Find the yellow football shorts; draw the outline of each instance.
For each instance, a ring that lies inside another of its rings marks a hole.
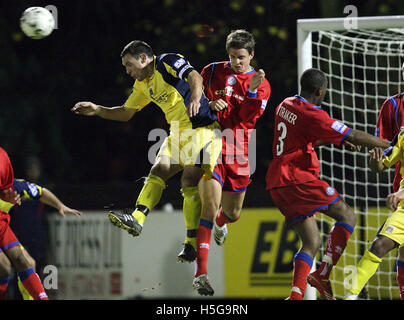
[[[379,233],[380,234],[389,238],[398,243],[400,247],[404,245],[404,207],[401,201],[396,211],[393,212],[387,219],[384,224]]]
[[[222,139],[220,126],[217,122],[211,123],[211,125],[194,129],[190,128],[180,128],[179,125],[171,124],[170,133],[168,137],[166,137],[156,157],[166,156],[171,159],[171,164],[179,164],[183,167],[191,165],[200,166],[206,174],[211,175],[221,151],[222,147]]]

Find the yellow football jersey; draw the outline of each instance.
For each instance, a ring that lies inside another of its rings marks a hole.
[[[389,168],[399,161],[404,162],[404,131],[400,131],[394,138],[391,143],[391,146],[384,151],[385,156],[382,161],[385,166],[385,167]],[[402,178],[404,177],[404,166],[401,166],[400,170],[400,174]],[[404,179],[403,178],[400,183],[400,187],[403,187],[404,183]]]
[[[152,102],[159,106],[164,113],[167,121],[171,125],[175,120],[180,128],[195,128],[207,126],[218,120],[215,112],[210,109],[208,99],[202,93],[201,104],[198,114],[192,118],[188,118],[186,106],[189,102],[191,93],[187,78],[190,72],[195,70],[184,57],[178,54],[166,53],[154,58],[154,72],[152,76],[141,81],[135,81],[132,92],[123,106],[127,108],[132,108],[140,111],[145,107]]]

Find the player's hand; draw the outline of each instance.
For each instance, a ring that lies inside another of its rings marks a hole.
[[[92,116],[96,115],[99,107],[95,104],[91,102],[79,102],[75,104],[75,106],[70,110],[76,114],[88,116]]]
[[[200,105],[200,101],[198,100],[191,100],[188,105],[187,108],[187,113],[189,117],[192,117],[197,115],[199,111]]]
[[[392,193],[387,196],[386,205],[390,210],[394,211],[397,209],[398,205],[401,200],[404,200],[404,189],[402,190],[400,190],[394,193]]]
[[[355,145],[346,140],[344,140],[343,145],[347,146],[348,147],[353,151],[358,151],[358,153],[361,149],[361,146],[359,145]]]
[[[379,147],[376,147],[369,151],[371,161],[372,160],[381,161],[383,159],[384,155],[384,149]]]
[[[209,103],[211,109],[215,111],[220,111],[226,108],[227,108],[228,104],[224,100],[220,99],[212,101],[211,100],[210,105]]]
[[[253,92],[257,90],[257,89],[261,84],[265,78],[265,73],[263,69],[259,69],[253,76],[250,81],[249,90],[249,91]]]
[[[2,200],[15,205],[20,205],[21,203],[21,198],[19,194],[14,190],[11,188],[3,190],[0,193],[0,197]]]
[[[77,210],[73,209],[72,209],[64,205],[62,205],[58,210],[60,214],[63,218],[65,215],[66,214],[72,214],[76,216],[81,216],[82,214],[83,213]]]

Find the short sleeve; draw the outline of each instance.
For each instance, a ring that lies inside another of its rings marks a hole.
[[[188,76],[194,69],[192,65],[181,55],[172,53],[168,53],[162,55],[158,57],[157,68],[160,72],[165,73],[160,69],[164,68],[167,72],[175,77],[185,81],[187,81]]]
[[[149,104],[152,100],[149,95],[148,97],[142,89],[143,84],[142,86],[137,80],[135,83],[132,91],[125,103],[124,107],[138,110],[139,111]]]
[[[334,119],[329,116],[328,113],[318,107],[313,106],[309,113],[305,114],[306,118],[307,125],[303,130],[307,132],[312,137],[311,141],[320,140],[338,145],[340,145],[344,141],[352,129],[340,121]]]
[[[22,179],[14,179],[13,187],[16,192],[24,199],[36,199],[36,200],[40,198],[42,194],[42,187],[34,183],[30,183]]]

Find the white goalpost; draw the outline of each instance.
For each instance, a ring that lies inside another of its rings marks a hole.
[[[355,28],[346,28],[346,18],[318,19],[305,19],[297,21],[298,61],[298,80],[304,70],[313,67],[320,69],[326,73],[328,80],[328,91],[322,106],[332,117],[340,120],[350,127],[374,134],[379,110],[386,99],[404,90],[401,68],[404,58],[404,16],[382,16],[378,17],[360,17],[355,19]],[[392,190],[394,169],[378,174],[371,173],[368,167],[368,157],[366,149],[359,152],[353,152],[346,148],[333,146],[323,146],[317,149],[321,167],[321,177],[337,190],[357,215],[357,225],[350,239],[346,250],[332,273],[332,284],[336,298],[343,298],[349,286],[354,285],[354,267],[370,244],[379,228],[390,213],[385,206],[386,197]],[[400,299],[396,281],[395,261],[397,256],[397,249],[383,258],[383,263],[359,296],[364,299]],[[322,239],[325,247],[328,234],[334,222],[321,214],[316,216],[322,231]],[[305,299],[315,299],[317,295],[314,289],[309,287]],[[317,258],[321,259],[323,249]]]

